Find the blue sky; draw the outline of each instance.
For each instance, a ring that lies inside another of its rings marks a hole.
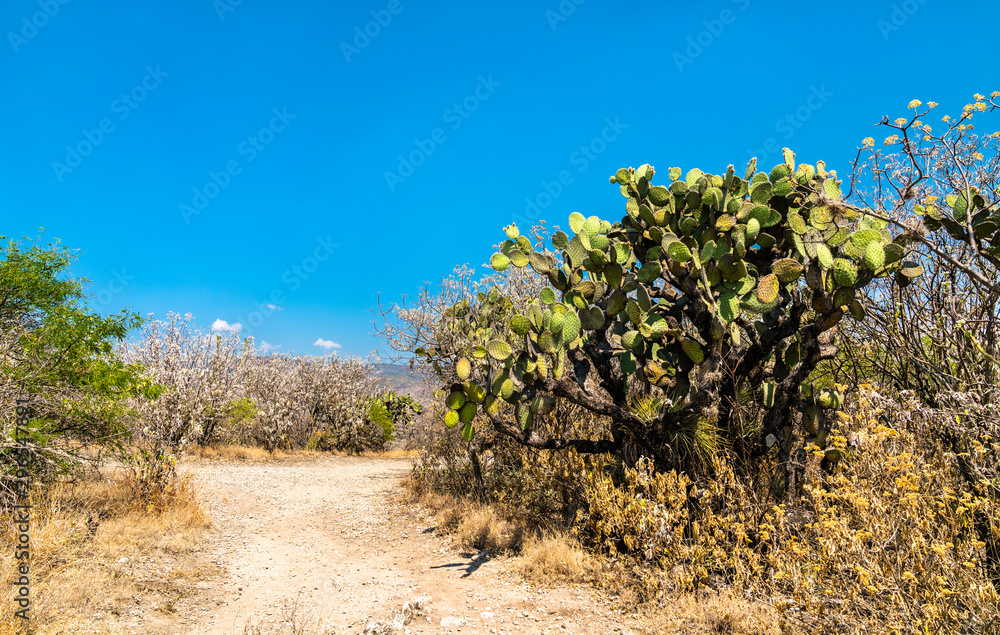
[[[1,235],[55,238],[82,252],[72,272],[91,279],[96,307],[107,313],[127,307],[142,314],[192,313],[206,329],[219,319],[284,351],[365,355],[383,345],[371,333],[378,297],[390,303],[448,275],[456,264],[483,265],[509,222],[539,218],[564,226],[571,211],[616,220],[625,203],[607,177],[626,165],[699,167],[716,173],[756,155],[766,167],[778,162],[783,145],[793,148],[802,162],[824,161],[843,176],[859,142],[884,115],[903,116],[910,99],[937,100],[941,114],[957,112],[976,93],[1000,89],[1000,41],[990,29],[1000,22],[1000,5],[970,1],[958,11],[942,1],[801,3],[719,0],[700,3],[647,3],[641,13],[601,0],[460,3],[413,0],[285,3],[226,0],[149,1],[7,0],[0,9],[0,222]]]

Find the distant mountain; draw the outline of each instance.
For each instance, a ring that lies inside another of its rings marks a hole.
[[[405,365],[385,364],[375,364],[375,369],[388,384],[392,390],[402,394],[409,394],[414,398],[423,403],[427,403],[433,392],[432,388],[424,383],[421,377]]]

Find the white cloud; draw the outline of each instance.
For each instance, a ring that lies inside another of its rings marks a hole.
[[[242,325],[239,322],[231,324],[221,319],[217,319],[211,326],[211,331],[219,331],[238,332],[242,329]]]
[[[265,308],[268,308],[272,310],[283,310],[283,307],[278,306],[274,304],[264,304]]]
[[[281,345],[274,345],[263,340],[259,350],[266,352],[274,352],[281,348]]]
[[[314,346],[319,346],[328,350],[333,349],[338,349],[342,348],[341,344],[336,342],[319,338],[315,343],[314,341]]]

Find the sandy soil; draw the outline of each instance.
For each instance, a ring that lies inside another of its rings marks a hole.
[[[422,510],[391,502],[409,467],[408,459],[324,457],[255,464],[201,461],[184,465],[183,471],[191,474],[216,525],[201,553],[206,563],[214,563],[222,573],[197,583],[201,590],[176,602],[173,615],[160,615],[142,625],[152,634],[241,634],[259,626],[261,633],[361,633],[378,621],[395,622],[406,605],[422,600],[426,606],[413,614],[398,633],[631,633],[636,629],[604,598],[586,587],[538,588],[527,584],[513,572],[514,559],[462,552],[436,532],[436,522]],[[302,631],[292,628],[306,618],[313,627]],[[287,617],[295,605],[296,620]]]

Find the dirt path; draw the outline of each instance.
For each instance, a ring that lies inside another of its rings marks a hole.
[[[204,591],[176,602],[176,618],[145,625],[154,633],[243,634],[246,624],[264,624],[261,633],[294,632],[286,625],[289,608],[297,602],[299,616],[308,616],[315,629],[306,633],[360,633],[375,620],[392,620],[407,603],[426,597],[426,607],[411,618],[401,633],[602,633],[632,632],[607,601],[586,588],[533,589],[512,572],[512,560],[462,552],[450,545],[450,539],[435,534],[435,521],[421,511],[389,502],[410,465],[407,459],[327,457],[256,464],[201,462],[186,464],[184,471],[192,475],[216,525],[203,552],[227,573],[199,584]]]

